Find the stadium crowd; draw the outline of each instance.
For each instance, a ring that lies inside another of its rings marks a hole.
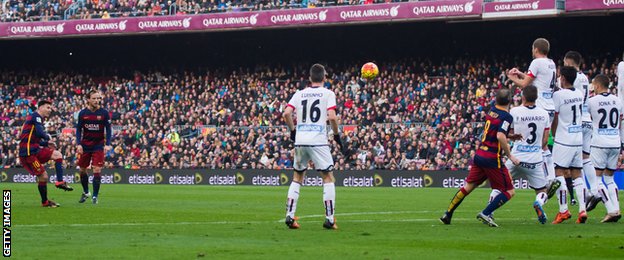
[[[110,111],[113,121],[113,150],[106,154],[106,167],[118,167],[134,169],[150,168],[277,169],[292,168],[292,143],[281,114],[292,94],[307,84],[307,65],[297,65],[290,67],[273,67],[259,66],[253,69],[184,71],[180,72],[136,71],[133,76],[95,76],[91,74],[0,71],[0,133],[0,167],[19,167],[17,137],[24,119],[40,98],[53,100],[55,109],[45,125],[65,157],[66,167],[75,167],[76,162],[74,126],[78,112],[85,107],[84,93],[96,87],[104,94],[103,107]],[[337,95],[337,113],[341,120],[343,135],[348,151],[345,156],[333,148],[337,169],[376,169],[423,170],[467,169],[481,134],[485,111],[491,104],[496,89],[511,85],[504,75],[505,70],[514,66],[528,68],[528,61],[509,58],[497,60],[459,60],[436,63],[425,60],[409,60],[391,63],[380,63],[380,75],[370,83],[359,79],[359,66],[329,65],[327,84]],[[610,75],[614,83],[616,60],[594,59],[583,68],[589,78],[599,73]],[[519,91],[515,91],[514,104],[520,104]]]
[[[331,6],[369,4],[408,1],[406,0],[137,0],[33,0],[1,0],[2,8],[0,8],[0,21],[7,22],[42,21],[73,19],[103,19],[119,17],[198,14],[247,11],[255,11],[279,9],[308,8]]]

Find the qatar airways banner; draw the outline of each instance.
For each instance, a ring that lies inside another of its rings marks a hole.
[[[620,11],[624,11],[624,0],[566,0],[565,7],[566,11],[574,11],[597,10],[607,10],[620,9]]]
[[[412,2],[368,5],[282,10],[254,12],[239,12],[197,15],[148,17],[84,20],[73,20],[41,22],[7,23],[0,24],[0,37],[51,37],[85,35],[102,34],[132,34],[146,32],[165,32],[204,31],[229,29],[278,27],[308,25],[338,24],[356,22],[380,22],[396,20],[435,19],[448,19],[460,17],[478,17],[481,13],[482,0],[449,0],[441,1]]]
[[[519,17],[541,15],[557,14],[557,12],[555,0],[523,0],[518,1],[490,2],[484,4],[483,18],[499,17]]]

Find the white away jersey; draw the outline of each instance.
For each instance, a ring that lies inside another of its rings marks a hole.
[[[603,93],[590,98],[589,101],[588,108],[593,120],[593,125],[592,146],[603,148],[620,148],[620,120],[622,112],[622,104],[618,97],[615,96],[608,93]]]
[[[531,63],[528,70],[527,75],[534,78],[533,85],[537,87],[538,93],[538,97],[536,101],[537,106],[544,109],[548,111],[554,110],[554,107],[552,97],[554,89],[556,85],[556,65],[551,59],[547,58],[535,58]]]
[[[592,122],[591,118],[590,113],[587,112],[587,106],[589,98],[589,80],[585,74],[580,71],[577,74],[576,80],[574,82],[574,87],[582,92],[583,96],[582,122]]]
[[[622,61],[618,64],[617,71],[617,75],[618,81],[617,85],[618,95],[620,99],[621,102],[624,103],[624,61]]]
[[[515,141],[511,152],[519,161],[526,163],[540,163],[543,161],[542,152],[542,144],[544,132],[549,129],[551,124],[548,112],[536,106],[518,106],[511,109],[510,113],[513,118],[512,128],[514,129],[514,134],[522,134],[522,140]]]
[[[300,145],[319,146],[328,145],[327,120],[327,111],[336,107],[336,96],[332,91],[322,87],[309,87],[296,92],[288,103],[288,106],[295,108],[297,119],[295,145]]]
[[[580,90],[572,89],[562,89],[553,93],[553,99],[555,111],[558,115],[558,123],[556,131],[555,142],[563,145],[572,146],[581,146],[583,141],[582,130],[582,123],[581,119],[583,99],[583,95]]]

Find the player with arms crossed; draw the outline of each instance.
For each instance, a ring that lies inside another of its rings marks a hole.
[[[505,164],[514,178],[521,176],[528,178],[529,186],[535,190],[536,194],[536,198],[533,205],[540,223],[545,224],[547,220],[543,207],[549,197],[546,194],[548,182],[544,173],[542,150],[547,144],[549,133],[550,124],[548,112],[536,106],[535,101],[537,98],[538,92],[535,86],[530,85],[522,88],[522,106],[515,107],[509,112],[513,118],[513,124],[511,125],[510,136],[519,134],[523,138],[515,141],[511,152],[521,163],[516,166],[509,159]],[[493,189],[490,197],[495,198],[501,191]]]
[[[579,212],[577,223],[585,223],[587,219],[585,199],[586,191],[586,186],[581,174],[582,164],[582,147],[583,143],[582,126],[582,109],[584,97],[582,91],[575,89],[572,83],[576,80],[577,72],[575,67],[565,66],[560,69],[560,81],[562,89],[554,93],[553,98],[555,109],[555,118],[552,125],[553,129],[554,142],[553,151],[553,159],[556,169],[555,171],[556,177],[561,183],[565,182],[564,173],[569,170],[573,178],[574,189],[578,198]],[[558,224],[572,217],[568,210],[567,197],[567,188],[562,184],[557,191],[557,196],[559,200],[559,212],[552,224]]]
[[[487,206],[482,212],[478,213],[477,218],[486,224],[492,227],[499,227],[490,216],[495,210],[505,204],[515,193],[510,175],[502,160],[502,155],[507,155],[514,165],[518,165],[521,162],[511,154],[507,136],[513,120],[512,116],[507,112],[510,102],[510,89],[499,89],[496,94],[496,105],[492,107],[486,118],[481,146],[477,148],[469,174],[463,187],[459,189],[452,199],[447,210],[440,219],[444,224],[450,224],[454,212],[464,199],[477,187],[486,180],[490,181],[492,189],[501,191]]]
[[[549,41],[543,38],[538,38],[533,42],[532,51],[533,60],[530,65],[527,73],[523,73],[516,68],[511,69],[507,74],[508,78],[521,88],[534,84],[538,91],[538,97],[536,101],[536,106],[545,110],[549,113],[551,124],[554,116],[554,106],[552,97],[556,84],[556,65],[548,56],[550,49]],[[551,198],[560,185],[564,183],[555,180],[555,175],[552,154],[546,146],[543,150],[543,154],[547,179],[552,182],[548,190],[548,197]]]
[[[596,168],[596,173],[598,177],[604,176],[604,184],[601,180],[598,184],[598,191],[596,194],[604,203],[607,209],[607,214],[601,222],[617,222],[621,217],[619,204],[618,189],[614,181],[614,172],[616,171],[621,142],[619,132],[621,128],[622,104],[619,98],[609,93],[609,78],[602,74],[595,76],[592,82],[596,95],[588,100],[588,109],[592,116],[594,129],[591,147],[592,151],[591,158]],[[593,210],[599,200],[594,199],[588,203],[588,207],[587,211]]]
[[[337,229],[334,213],[335,207],[335,180],[332,172],[334,163],[329,146],[327,135],[327,121],[329,120],[336,142],[342,149],[342,143],[338,131],[338,120],[336,114],[336,97],[334,92],[323,87],[326,73],[324,66],[315,63],[310,70],[310,76],[311,86],[296,92],[288,103],[283,115],[283,117],[292,133],[290,137],[294,142],[295,146],[294,165],[294,176],[288,192],[285,224],[292,229],[296,229],[300,227],[295,214],[300,189],[309,161],[312,161],[317,171],[320,171],[323,181],[323,197],[326,218],[323,227],[327,229]],[[297,122],[296,129],[292,117],[293,111],[296,111]]]
[[[56,182],[56,187],[68,191],[74,190],[70,187],[62,180],[62,156],[60,152],[47,147],[50,137],[46,131],[43,124],[44,118],[49,117],[52,110],[51,101],[43,100],[38,102],[37,107],[37,111],[27,116],[20,134],[19,153],[20,162],[29,173],[37,177],[38,188],[41,198],[42,206],[55,208],[61,205],[48,199],[47,194],[47,188],[48,176],[45,169],[44,164],[51,159],[56,161],[57,178],[61,180]]]
[[[112,136],[110,116],[107,110],[101,108],[101,104],[102,97],[99,91],[95,90],[91,90],[87,95],[87,107],[79,112],[76,130],[77,153],[79,154],[78,165],[80,168],[80,177],[83,190],[79,203],[83,203],[90,197],[88,182],[87,168],[92,165],[93,171],[93,190],[92,203],[97,205],[99,192],[101,181],[101,171],[104,164],[105,153],[112,149],[111,144],[111,136]]]

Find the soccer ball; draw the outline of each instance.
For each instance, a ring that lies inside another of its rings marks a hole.
[[[369,80],[371,80],[377,77],[379,73],[379,69],[378,69],[377,65],[371,62],[367,62],[369,63],[364,64],[361,69],[361,74],[362,78]]]

